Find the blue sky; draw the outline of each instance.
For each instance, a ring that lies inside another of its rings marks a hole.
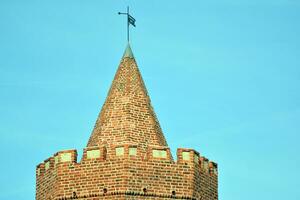
[[[0,0],[0,142],[1,160],[0,199],[34,199],[35,191],[35,166],[46,158],[59,150],[74,148],[80,151],[85,147],[99,111],[102,105],[126,45],[126,17],[117,15],[117,11],[125,11],[127,4],[131,7],[132,14],[136,19],[137,28],[131,29],[132,35],[131,45],[165,135],[173,153],[180,147],[194,148],[207,157],[219,163],[219,200],[281,199],[300,200],[299,184],[300,152],[299,142],[300,120],[300,2],[296,0],[263,0],[157,1],[127,1],[115,0],[109,1],[81,0]]]

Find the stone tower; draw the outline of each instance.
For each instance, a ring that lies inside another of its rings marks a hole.
[[[112,199],[118,200],[133,199],[143,200],[162,199],[181,199],[218,200],[218,183],[217,164],[209,161],[193,149],[181,148],[177,149],[177,159],[174,161],[153,109],[145,86],[132,52],[128,43],[105,102],[99,115],[81,160],[77,163],[77,150],[66,150],[58,152],[38,165],[36,169],[36,200],[59,200],[76,199],[89,200]]]

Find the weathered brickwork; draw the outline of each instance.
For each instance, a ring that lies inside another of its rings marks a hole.
[[[128,45],[105,102],[97,120],[93,132],[83,153],[82,159],[77,163],[77,150],[67,150],[58,152],[36,167],[36,200],[60,200],[73,199],[92,200],[109,199],[128,200],[177,199],[218,200],[218,179],[217,164],[201,156],[194,149],[178,148],[177,153],[177,159],[174,161],[153,109],[143,81],[129,46]]]

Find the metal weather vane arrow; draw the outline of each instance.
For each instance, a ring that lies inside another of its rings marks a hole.
[[[130,15],[129,12],[129,6],[127,7],[127,11],[126,13],[118,12],[119,15],[127,15],[127,40],[129,43],[129,28],[130,24],[135,27],[136,27],[135,22],[136,22],[135,18]]]

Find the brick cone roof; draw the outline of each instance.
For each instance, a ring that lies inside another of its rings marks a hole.
[[[129,44],[128,44],[124,53],[105,102],[99,115],[87,145],[88,147],[104,145],[135,144],[142,147],[145,151],[148,145],[167,146],[167,143],[163,134],[156,116],[151,104],[147,91]]]

